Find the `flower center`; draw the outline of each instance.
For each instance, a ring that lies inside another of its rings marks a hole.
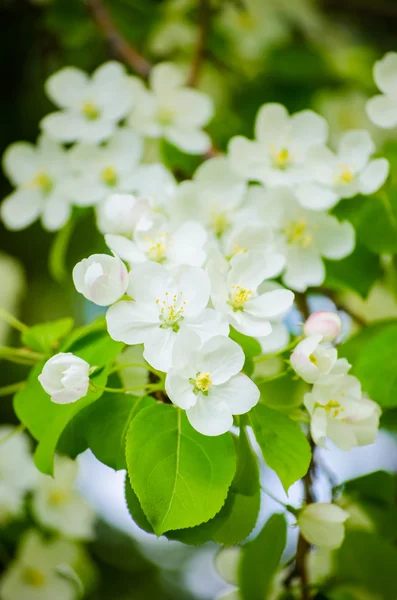
[[[189,382],[193,387],[193,391],[195,394],[202,393],[205,395],[208,395],[208,391],[212,384],[212,380],[209,372],[198,372],[195,379],[190,377]]]
[[[67,500],[69,495],[67,491],[65,490],[59,489],[55,489],[50,492],[48,499],[49,504],[55,507],[61,506],[62,504],[66,503]]]
[[[83,115],[84,116],[89,120],[95,120],[99,118],[100,114],[100,113],[98,109],[93,103],[89,102],[85,102],[82,107],[81,111]]]
[[[217,236],[221,235],[229,228],[230,222],[225,213],[216,212],[212,212],[210,216],[210,225],[213,230]]]
[[[35,176],[31,182],[32,186],[41,188],[42,192],[46,195],[50,193],[54,187],[54,183],[52,179],[45,171],[41,171]]]
[[[155,238],[151,238],[147,237],[147,241],[149,245],[146,251],[149,259],[161,263],[166,259],[167,249],[167,244],[169,233],[167,232],[159,232]]]
[[[340,165],[336,177],[336,182],[341,185],[350,183],[354,178],[354,175],[352,171],[348,166],[344,165]]]
[[[174,111],[169,108],[165,107],[161,107],[158,111],[157,115],[157,119],[160,125],[164,126],[168,126],[169,125],[173,122],[174,118]]]
[[[288,244],[296,244],[304,248],[311,246],[313,242],[313,238],[311,233],[307,229],[307,224],[306,219],[301,219],[298,221],[290,221],[287,225],[283,231],[286,236]]]
[[[232,290],[229,303],[232,307],[235,312],[239,310],[243,310],[244,304],[250,299],[253,294],[253,290],[248,289],[243,287],[239,285],[232,285]]]
[[[290,152],[287,147],[283,147],[280,149],[276,149],[274,145],[271,145],[271,152],[273,159],[273,166],[278,169],[282,170],[286,169],[289,165],[291,161],[291,156]]]
[[[117,172],[114,167],[110,166],[106,166],[101,172],[101,178],[104,183],[110,187],[112,187],[116,185],[118,180],[117,173]]]
[[[340,404],[338,401],[331,399],[323,407],[327,413],[331,416],[335,418],[342,412],[344,411],[344,409]]]
[[[46,578],[42,571],[35,568],[29,567],[24,567],[22,575],[24,582],[28,585],[35,587],[41,587],[45,585]]]
[[[160,327],[164,329],[171,328],[174,332],[178,332],[180,328],[180,323],[184,317],[184,310],[187,302],[183,300],[183,296],[182,292],[173,295],[171,299],[166,291],[164,300],[156,299],[156,303],[159,308],[159,316],[161,324]]]
[[[309,355],[309,361],[315,366],[319,365],[318,364],[318,362],[314,354],[310,354],[312,355]]]

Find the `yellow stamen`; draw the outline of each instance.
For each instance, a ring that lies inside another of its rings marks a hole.
[[[53,505],[54,506],[59,506],[63,504],[67,501],[68,497],[68,492],[64,490],[60,489],[55,489],[50,492],[48,499],[49,504]]]
[[[35,177],[27,184],[27,187],[40,187],[44,194],[49,194],[52,190],[54,186],[53,180],[51,178],[45,171],[40,171],[42,172],[37,173]]]
[[[301,219],[298,221],[290,221],[285,228],[283,232],[286,236],[288,244],[296,244],[304,248],[311,246],[313,242],[313,238],[311,233],[307,229],[307,224],[306,219]]]
[[[99,118],[100,114],[99,110],[98,109],[94,104],[90,102],[87,102],[83,104],[81,111],[84,116],[89,120],[95,120]]]
[[[157,115],[157,120],[161,125],[166,126],[170,125],[173,121],[175,116],[174,111],[169,108],[165,107],[161,107],[158,112]]]
[[[209,372],[205,372],[201,373],[198,373],[198,374],[195,380],[195,387],[200,391],[204,393],[207,393],[209,389],[212,384],[212,380]]]
[[[340,413],[344,411],[344,409],[340,404],[338,401],[331,399],[323,407],[327,413],[329,413],[333,418],[337,417]]]
[[[23,579],[26,584],[35,587],[41,587],[45,585],[46,578],[42,571],[31,567],[25,567],[23,571]]]
[[[210,225],[216,235],[220,236],[227,230],[230,224],[230,221],[224,213],[213,212],[210,216]]]
[[[111,187],[115,186],[116,185],[118,180],[117,173],[114,167],[110,166],[106,166],[101,172],[101,177],[104,183]]]
[[[354,175],[352,171],[348,166],[344,165],[340,165],[336,179],[337,184],[347,184],[351,182],[354,178]]]
[[[254,291],[243,287],[239,285],[232,285],[232,291],[231,296],[230,303],[234,311],[242,310],[244,305],[251,297]]]

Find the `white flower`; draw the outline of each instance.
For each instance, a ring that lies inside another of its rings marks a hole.
[[[93,74],[91,78],[84,72],[74,67],[66,67],[49,77],[45,85],[48,97],[62,110],[48,114],[41,122],[41,126],[48,136],[56,140],[67,143],[76,141],[92,143],[97,143],[107,139],[113,134],[118,122],[128,114],[133,105],[133,86],[122,64],[112,61],[100,66]]]
[[[167,265],[182,265],[201,266],[207,257],[204,249],[207,239],[207,234],[204,228],[197,222],[187,221],[177,228],[173,228],[163,215],[156,213],[147,213],[140,220],[136,226],[132,240],[120,235],[106,235],[105,240],[112,252],[132,265],[150,260]]]
[[[224,313],[233,327],[245,335],[256,337],[266,336],[272,331],[270,320],[282,315],[292,306],[294,295],[290,290],[279,289],[259,294],[257,289],[265,279],[274,277],[280,273],[284,265],[284,258],[279,254],[269,254],[265,257],[262,253],[250,252],[235,256],[229,272],[225,274],[215,260],[208,261],[208,270],[211,281],[211,299],[216,310]]]
[[[56,354],[46,362],[41,373],[38,378],[43,388],[51,397],[51,401],[60,404],[67,404],[75,402],[87,395],[89,384],[89,377],[90,365],[84,360],[69,352]]]
[[[74,582],[68,580],[58,572],[58,568],[65,565],[72,566],[78,561],[78,546],[64,540],[45,541],[37,531],[30,530],[25,535],[18,549],[17,557],[7,568],[0,581],[0,597],[4,600],[77,600],[77,591]]]
[[[147,199],[143,198],[138,198],[131,194],[111,194],[97,208],[97,222],[98,228],[102,233],[107,234],[126,235],[124,236],[132,235],[135,228],[138,222],[145,212],[149,210],[149,203]]]
[[[176,192],[177,184],[173,175],[162,163],[154,163],[152,164],[143,164],[138,166],[135,170],[133,176],[133,191],[138,196],[147,198],[151,208],[158,211],[166,211],[169,207],[170,203]]]
[[[133,268],[131,272],[128,292],[134,301],[121,301],[110,308],[107,313],[107,324],[109,333],[113,339],[124,342],[129,345],[144,344],[144,357],[151,366],[162,371],[168,371],[172,364],[172,352],[175,341],[182,331],[186,329],[196,331],[204,341],[216,335],[228,335],[229,328],[226,320],[213,309],[207,308],[210,292],[210,284],[207,274],[202,269],[194,267],[180,267],[172,276],[166,268],[157,263],[149,261]]]
[[[397,124],[397,52],[389,52],[380,60],[375,63],[373,72],[375,81],[378,87],[382,93],[370,99],[367,103],[366,107],[368,116],[375,125],[386,129],[395,127]]]
[[[257,207],[260,218],[266,219],[267,225],[273,229],[275,236],[275,248],[285,256],[286,266],[283,281],[287,287],[297,291],[303,292],[310,286],[319,286],[325,281],[325,268],[321,257],[334,260],[339,260],[352,253],[355,243],[355,231],[348,221],[340,222],[334,217],[326,213],[305,209],[297,201],[292,191],[286,188],[281,188],[267,192],[257,186],[249,191],[249,200],[252,205]]]
[[[304,403],[311,417],[311,434],[314,441],[317,445],[325,446],[325,438],[327,437],[336,445],[343,450],[348,450],[356,446],[367,445],[374,442],[379,425],[379,419],[381,412],[379,405],[369,399],[362,397],[361,385],[357,378],[346,374],[338,377],[329,383],[321,383],[320,379],[313,387],[312,391],[304,395]]]
[[[340,334],[342,330],[342,320],[340,316],[337,312],[325,311],[317,311],[319,312],[312,313],[305,322],[303,330],[306,336],[310,336],[318,334],[322,335],[323,342],[333,342]]]
[[[262,106],[259,110],[256,118],[255,127],[256,141],[251,141],[241,136],[234,137],[230,142],[228,151],[232,167],[237,173],[248,180],[253,180],[261,182],[271,187],[283,185],[290,186],[311,179],[311,174],[305,165],[306,156],[311,147],[326,143],[328,127],[324,119],[312,111],[305,110],[289,116],[285,107],[276,103],[270,103]]]
[[[233,424],[233,415],[239,415],[248,412],[259,400],[259,390],[250,378],[240,372],[243,366],[245,358],[241,347],[228,337],[216,336],[202,344],[198,335],[193,332],[187,332],[180,336],[175,344],[172,359],[172,367],[166,377],[165,385],[167,394],[173,403],[185,410],[189,422],[196,430],[205,435],[214,436],[220,435],[228,431]]]
[[[142,145],[140,137],[136,133],[124,128],[119,128],[106,145],[97,146],[92,144],[84,144],[76,145],[70,152],[70,163],[76,175],[68,182],[68,190],[75,204],[83,206],[99,205],[108,195],[117,192],[132,192],[134,188],[134,172],[140,160],[142,151]]]
[[[349,517],[349,513],[334,504],[320,502],[307,505],[298,515],[298,523],[302,535],[309,543],[322,548],[327,548],[331,549],[340,547],[343,541],[345,533],[345,528],[344,523]]]
[[[307,163],[313,174],[313,182],[305,183],[297,188],[297,197],[302,206],[315,210],[325,210],[331,208],[342,198],[350,198],[360,193],[365,195],[375,193],[384,183],[389,173],[389,163],[385,158],[369,159],[376,149],[368,131],[363,130],[351,130],[342,135],[336,154],[326,147],[313,148],[308,154]]]
[[[75,488],[75,484],[78,470],[77,463],[66,457],[56,456],[54,478],[46,475],[41,475],[37,486],[34,492],[32,502],[32,508],[35,518],[46,528],[58,533],[62,536],[70,539],[83,540],[91,540],[94,536],[95,511],[80,495]]]
[[[118,300],[125,292],[128,286],[128,272],[124,264],[119,258],[103,254],[95,254],[81,261],[73,268],[73,281],[77,291],[84,295],[84,297],[98,305],[105,306],[112,304]]]
[[[320,379],[324,374],[328,374],[337,361],[337,353],[336,349],[322,343],[323,338],[321,334],[315,334],[299,342],[293,351],[290,358],[291,365],[295,372],[305,381],[309,383],[314,383]]]
[[[18,142],[11,145],[3,155],[3,170],[12,183],[17,189],[6,198],[1,206],[1,217],[6,227],[12,230],[20,230],[26,228],[40,217],[44,228],[50,231],[58,230],[68,221],[71,211],[71,198],[66,186],[70,173],[67,153],[59,144],[41,135],[36,146],[26,142]]]
[[[225,234],[223,242],[225,256],[232,261],[235,256],[245,253],[251,250],[265,254],[272,249],[273,245],[274,237],[270,228],[263,223],[246,223],[238,224],[238,222],[233,228]]]
[[[206,161],[196,170],[192,181],[185,181],[181,183],[175,195],[173,206],[175,212],[180,219],[188,219],[197,220],[217,236],[223,234],[234,222],[237,210],[243,202],[246,186],[244,180],[233,172],[226,158],[222,157],[217,157]]]
[[[155,138],[164,138],[185,152],[193,154],[204,154],[211,145],[210,137],[201,130],[210,120],[213,114],[213,104],[211,98],[205,94],[185,86],[183,73],[172,63],[161,63],[152,68],[149,79],[151,91],[147,90],[138,78],[134,78],[136,101],[135,107],[129,118],[129,124],[137,131],[148,137]]]

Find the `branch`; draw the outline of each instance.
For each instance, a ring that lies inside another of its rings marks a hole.
[[[199,28],[195,52],[192,63],[191,70],[187,83],[189,86],[196,87],[200,75],[205,53],[205,47],[209,29],[211,17],[211,9],[210,0],[201,0],[199,12]]]
[[[85,0],[88,8],[92,15],[93,19],[109,44],[117,55],[127,64],[140,75],[144,78],[148,77],[152,65],[131,45],[119,33],[108,11],[100,0]]]

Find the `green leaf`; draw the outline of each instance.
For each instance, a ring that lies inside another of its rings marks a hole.
[[[249,441],[245,427],[241,425],[240,430],[239,438],[233,438],[235,441],[235,447],[237,458],[237,467],[235,476],[232,485],[232,489],[241,494],[249,496],[256,494],[259,488],[259,473],[258,460]]]
[[[365,391],[369,396],[373,400],[383,407],[393,407],[397,406],[397,324],[393,324],[388,326],[371,338],[367,343],[360,353],[354,371],[360,380]]]
[[[395,476],[385,471],[377,471],[346,482],[343,488],[344,493],[355,498],[364,499],[368,501],[385,505],[393,505],[394,507],[397,491],[397,482]]]
[[[140,505],[138,498],[135,493],[131,486],[129,478],[128,473],[126,473],[125,484],[125,498],[128,510],[132,518],[137,525],[145,532],[154,534],[154,531]]]
[[[56,321],[34,325],[24,332],[22,334],[21,338],[24,345],[35,351],[50,354],[54,352],[57,348],[60,340],[67,336],[73,328],[74,321],[70,318],[65,318]]]
[[[125,454],[125,438],[129,423],[140,410],[155,403],[155,399],[148,397],[142,398],[126,394],[105,392],[94,404],[88,406],[74,417],[65,429],[57,447],[59,451],[74,458],[89,447],[98,460],[115,470],[126,469]]]
[[[148,519],[158,536],[167,531],[195,526],[207,521],[215,516],[223,506],[236,469],[236,458],[230,433],[215,437],[203,436],[191,427],[184,412],[170,405],[157,405],[143,410],[133,419],[127,434],[126,455],[130,482]]]
[[[213,539],[216,542],[224,546],[232,546],[243,541],[250,535],[256,524],[258,518],[260,506],[260,491],[258,488],[255,494],[249,496],[232,492],[226,502],[231,504],[227,515],[220,527],[214,532]]]
[[[374,337],[388,326],[394,323],[397,325],[397,321],[393,320],[386,320],[373,323],[363,328],[356,334],[342,344],[338,346],[338,355],[347,359],[353,366],[352,370],[354,373],[356,363],[361,352],[365,349],[368,342]]]
[[[386,192],[384,189],[373,196],[366,197],[363,201],[358,216],[358,223],[357,228],[359,237],[371,251],[380,254],[390,253],[391,254],[397,253],[397,191],[390,189]]]
[[[267,522],[262,530],[255,540],[248,543],[243,547],[239,567],[239,582],[240,594],[243,600],[265,600],[268,598],[273,578],[278,568],[286,542],[286,534],[287,528],[284,515],[280,514],[274,514]]]
[[[248,375],[251,376],[254,370],[255,366],[253,360],[253,358],[261,354],[261,348],[259,342],[253,338],[248,336],[244,335],[232,328],[230,330],[230,337],[236,342],[240,345],[243,350],[245,357],[245,362],[243,367],[243,371]]]
[[[301,405],[304,393],[309,389],[307,384],[301,379],[294,379],[292,374],[288,374],[272,381],[262,383],[258,386],[261,393],[261,400],[268,407],[283,411],[289,411]]]
[[[397,549],[390,543],[381,539],[375,534],[363,531],[347,531],[343,545],[336,553],[336,575],[342,582],[357,584],[367,591],[386,600],[394,600],[397,596],[397,579],[396,575],[397,557]]]
[[[361,296],[365,298],[368,294],[374,283],[381,277],[382,273],[379,257],[357,241],[354,251],[344,259],[336,261],[329,260],[325,260],[326,270],[326,277],[324,286],[331,289],[340,290],[349,290],[357,293]]]
[[[311,456],[310,446],[299,425],[287,416],[262,404],[258,404],[249,414],[256,439],[261,449],[266,463],[271,468],[277,473],[286,492],[292,484],[303,477],[307,472],[310,464]]]

